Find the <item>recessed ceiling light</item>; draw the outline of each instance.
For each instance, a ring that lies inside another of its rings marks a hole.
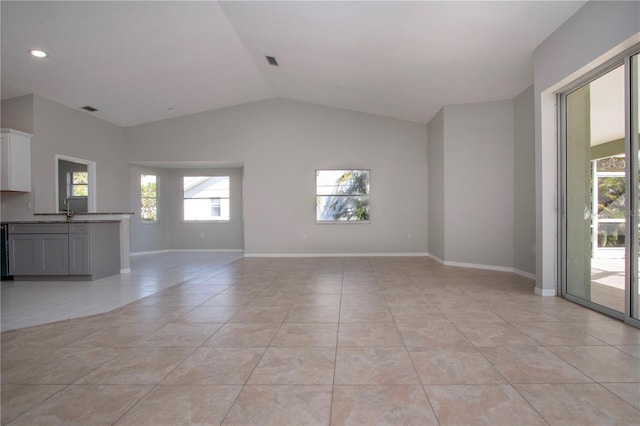
[[[37,49],[28,50],[30,51],[28,52],[33,56],[39,58],[45,58],[49,56],[47,52]]]

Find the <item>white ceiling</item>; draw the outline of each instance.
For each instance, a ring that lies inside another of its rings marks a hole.
[[[118,125],[127,126],[275,97],[291,99],[426,123],[444,105],[513,98],[532,83],[532,50],[582,6],[584,1],[465,2],[437,1],[413,2],[287,2],[143,1],[15,2],[1,1],[1,82],[2,99],[34,93],[74,108],[90,105],[99,109],[94,115]],[[41,61],[27,55],[27,49],[44,48],[51,56]],[[263,56],[276,56],[280,67],[269,66]]]

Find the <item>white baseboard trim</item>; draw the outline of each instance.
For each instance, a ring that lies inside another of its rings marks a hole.
[[[121,274],[130,273],[131,273],[131,269],[129,268],[124,268],[126,269],[121,269],[120,272]]]
[[[130,256],[147,255],[152,254],[156,254],[176,252],[201,252],[224,253],[241,253],[244,251],[241,249],[167,249],[165,250],[161,250],[138,252],[134,252],[130,253]]]
[[[432,254],[428,254],[429,257],[441,264],[447,266],[469,268],[475,269],[490,270],[502,272],[510,272],[531,279],[535,280],[536,278],[535,274],[520,270],[516,268],[499,266],[482,264],[478,264],[459,262],[446,261]]]
[[[429,254],[420,252],[421,253],[245,253],[243,257],[254,258],[258,257],[267,258],[297,258],[303,257],[307,258],[320,257],[425,257]]]
[[[540,289],[537,287],[536,286],[534,290],[535,294],[545,297],[552,296],[556,296],[557,294],[556,290],[554,289]]]
[[[514,268],[508,267],[460,262],[445,261],[434,255],[427,252],[387,253],[248,253],[244,252],[244,257],[251,258],[297,258],[330,257],[428,257],[446,266],[499,271],[515,273],[521,276],[535,280],[536,276],[531,273]],[[201,252],[224,253],[243,253],[243,249],[168,249],[155,251],[133,252],[129,254],[132,256],[166,253],[173,252]],[[545,295],[555,295],[555,290],[552,294],[542,294]],[[548,293],[552,290],[544,290]],[[539,291],[536,287],[536,294]]]
[[[244,251],[241,249],[170,249],[169,252],[199,252],[224,253],[241,253]]]
[[[497,271],[502,272],[514,272],[514,269],[510,267],[497,266],[493,265],[477,264],[460,262],[444,261],[444,265],[449,266],[468,268],[476,269],[489,270]]]
[[[514,267],[512,272],[518,275],[534,280],[536,279],[536,275],[532,273],[528,272],[515,268]]]
[[[150,251],[132,252],[131,251],[130,256],[147,255],[151,254],[155,254],[166,253],[170,251],[168,250],[153,250],[155,251]]]

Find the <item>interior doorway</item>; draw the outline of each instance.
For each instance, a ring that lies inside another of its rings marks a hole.
[[[96,212],[96,163],[93,161],[57,154],[55,156],[55,188],[56,212],[64,212],[68,209],[77,213]]]

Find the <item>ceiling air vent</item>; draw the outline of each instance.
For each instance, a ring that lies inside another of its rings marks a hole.
[[[273,66],[279,66],[279,65],[275,57],[271,56],[266,56],[266,58],[269,64]]]
[[[91,106],[86,105],[88,106],[84,106],[80,108],[90,112],[95,112],[99,110]]]

